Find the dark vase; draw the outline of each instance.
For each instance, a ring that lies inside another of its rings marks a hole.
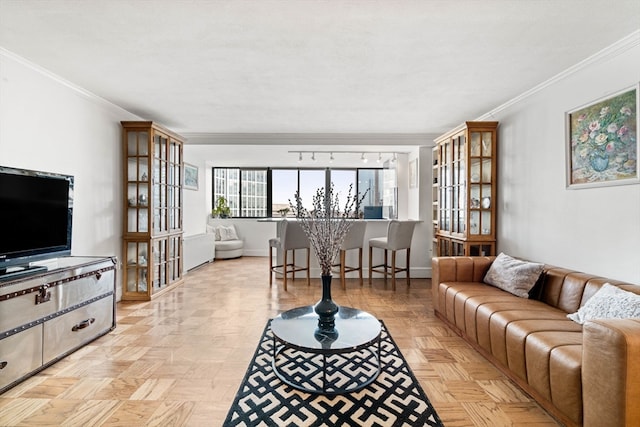
[[[322,281],[322,296],[320,301],[315,306],[314,310],[319,317],[318,324],[318,329],[324,333],[330,335],[335,332],[335,316],[339,309],[338,305],[332,300],[331,293],[331,285],[332,275],[324,275],[321,277]]]
[[[593,153],[590,158],[590,163],[593,169],[598,172],[601,172],[607,169],[609,161],[609,157],[606,155],[595,153]]]

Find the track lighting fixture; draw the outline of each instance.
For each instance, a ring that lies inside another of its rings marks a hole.
[[[329,154],[328,163],[333,163],[335,159],[335,155],[346,154],[355,155],[360,154],[360,161],[364,163],[368,162],[367,154],[373,154],[377,153],[376,163],[382,163],[384,160],[382,155],[392,155],[392,159],[388,157],[386,161],[393,163],[397,161],[397,151],[345,151],[339,150],[325,151],[321,150],[319,151],[293,150],[288,152],[291,153],[298,154],[298,162],[303,162],[303,154],[306,153],[310,154],[310,160],[316,162],[317,160],[316,155],[317,153],[324,154]],[[406,154],[404,151],[399,153],[402,154]]]

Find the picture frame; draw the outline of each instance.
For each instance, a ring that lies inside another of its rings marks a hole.
[[[637,110],[640,85],[636,85],[606,96],[565,113],[566,133],[566,152],[567,188],[574,189],[616,185],[636,184],[640,183],[638,160],[640,156],[640,147],[637,138],[639,123]]]
[[[417,179],[417,159],[416,159],[409,161],[409,187],[412,188],[416,188],[418,180]]]
[[[198,190],[198,167],[194,165],[189,164],[185,162],[184,165],[184,188],[191,190]]]

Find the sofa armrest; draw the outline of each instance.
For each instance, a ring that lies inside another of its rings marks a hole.
[[[640,319],[602,319],[587,322],[584,326],[582,380],[584,427],[611,426],[640,426],[640,420],[640,359]]]
[[[482,282],[484,277],[495,257],[434,257],[432,260],[432,284],[433,306],[435,310],[439,307],[438,300],[439,296],[438,285],[445,282]]]

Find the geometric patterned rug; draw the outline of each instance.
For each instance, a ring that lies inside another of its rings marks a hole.
[[[224,426],[273,426],[282,427],[349,426],[357,427],[416,426],[443,427],[442,423],[382,321],[381,350],[381,371],[376,380],[364,388],[354,392],[336,395],[322,395],[300,391],[284,383],[277,377],[272,368],[273,348],[273,337],[268,321],[256,351],[225,420]]]

